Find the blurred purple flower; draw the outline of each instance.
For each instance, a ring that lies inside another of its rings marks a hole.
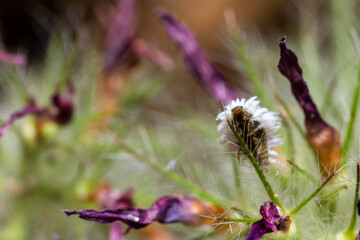
[[[249,232],[245,239],[246,240],[256,240],[261,238],[264,234],[274,232],[276,235],[278,231],[282,231],[287,232],[290,226],[291,221],[288,216],[284,218],[282,210],[278,206],[272,202],[268,201],[263,204],[260,209],[260,213],[263,217],[260,221],[253,223]]]
[[[106,48],[103,58],[104,69],[107,70],[113,67],[116,63],[120,57],[124,55],[128,48],[132,38],[132,31],[133,15],[135,4],[134,0],[117,0],[115,9],[113,11],[110,15],[108,21],[107,33],[105,42]]]
[[[0,62],[3,62],[15,65],[22,65],[26,63],[27,59],[25,55],[23,54],[14,54],[8,53],[2,50],[0,50]]]
[[[50,114],[53,121],[60,125],[64,125],[68,124],[71,120],[73,116],[74,109],[73,102],[73,96],[74,92],[73,87],[69,81],[66,95],[62,96],[58,91],[52,96],[51,100],[54,107],[54,112]]]
[[[13,113],[10,117],[8,121],[2,126],[0,128],[0,137],[3,136],[6,131],[10,126],[12,124],[17,120],[27,115],[39,113],[37,112],[41,111],[39,107],[37,105],[34,100],[30,100],[28,104],[22,109]]]
[[[62,240],[64,239],[60,236],[56,234],[53,234],[52,236],[52,240]]]
[[[7,129],[17,120],[28,115],[34,115],[40,118],[57,123],[59,125],[63,126],[67,124],[71,121],[73,114],[74,109],[72,100],[73,94],[73,90],[71,85],[69,83],[68,88],[68,93],[64,98],[58,91],[51,97],[52,107],[50,109],[38,106],[33,98],[31,99],[27,105],[22,109],[13,113],[5,124],[0,127],[0,137],[3,136]]]
[[[307,85],[302,76],[302,70],[298,63],[297,57],[295,53],[287,48],[285,43],[286,37],[283,37],[280,42],[281,56],[278,66],[279,71],[290,81],[292,92],[298,102],[302,108],[305,115],[305,124],[307,132],[307,138],[314,151],[316,152],[319,158],[321,170],[326,178],[328,176],[339,167],[339,163],[341,159],[339,146],[340,144],[340,134],[333,128],[326,123],[321,117],[314,102],[313,101],[309,93]]]
[[[175,43],[179,48],[187,65],[190,70],[213,98],[220,103],[227,103],[240,97],[227,82],[221,74],[216,69],[200,48],[192,32],[187,27],[164,10],[159,10],[158,15],[165,27],[165,29],[168,35]]]
[[[109,236],[109,240],[125,240],[125,234],[123,230],[120,222],[116,221],[117,222],[112,222],[110,226]]]
[[[202,205],[200,201],[193,198],[181,196],[165,196],[160,198],[148,209],[144,209],[129,207],[114,209],[92,210],[85,209],[79,211],[63,210],[63,212],[69,216],[71,215],[78,214],[80,218],[84,219],[88,221],[93,221],[101,223],[111,223],[119,220],[129,226],[129,228],[140,229],[155,221],[165,224],[170,223],[182,223],[191,226],[197,226],[207,224],[208,218],[204,218],[205,220],[200,220],[199,214],[204,214],[204,211],[209,211],[209,209]]]
[[[154,48],[148,44],[141,40],[135,39],[133,35],[133,29],[135,5],[135,0],[117,0],[115,8],[111,9],[109,15],[101,18],[107,18],[103,21],[107,31],[106,30],[105,48],[103,56],[103,68],[106,73],[113,71],[117,67],[121,66],[127,68],[129,68],[138,62],[139,57],[145,57],[165,70],[171,69],[173,65],[172,60],[166,55],[159,50]]]

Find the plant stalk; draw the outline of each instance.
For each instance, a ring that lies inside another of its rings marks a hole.
[[[354,204],[353,209],[352,218],[349,226],[345,233],[345,234],[348,233],[353,234],[356,222],[357,212],[357,203],[359,192],[360,173],[360,170],[359,161],[357,164],[357,176],[355,192]]]
[[[272,188],[261,169],[254,156],[246,144],[243,139],[236,130],[233,124],[228,120],[227,121],[227,122],[229,126],[235,135],[238,141],[245,153],[247,155],[255,169],[264,187],[267,192],[270,199],[273,202],[277,205],[282,209],[284,209],[283,205],[275,194]]]
[[[337,172],[334,172],[311,194],[310,195],[310,196],[305,199],[296,207],[289,213],[290,216],[295,214],[301,210],[306,204],[316,196],[316,194],[320,192],[323,188],[332,178],[336,173]]]

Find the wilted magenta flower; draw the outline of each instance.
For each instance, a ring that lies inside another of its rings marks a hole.
[[[28,115],[34,115],[41,119],[45,121],[51,121],[56,123],[62,126],[67,124],[71,121],[73,114],[74,107],[73,104],[73,90],[71,84],[68,84],[68,91],[64,97],[58,91],[54,93],[51,99],[52,107],[50,109],[38,106],[34,99],[31,99],[27,105],[22,109],[13,113],[3,126],[0,127],[0,138],[4,134],[9,127],[17,120]]]
[[[115,210],[111,209],[106,209],[97,211],[95,210],[89,210],[85,209],[80,211],[74,211],[64,210],[62,211],[68,215],[79,214],[79,217],[89,221],[95,221],[101,223],[110,223],[116,221],[121,221],[128,225],[128,226],[132,228],[139,229],[144,227],[153,222],[157,221],[163,223],[186,222],[190,220],[192,215],[191,210],[191,204],[193,200],[192,198],[187,198],[180,196],[166,196],[157,200],[149,209],[129,208],[120,208]]]
[[[23,54],[14,54],[8,53],[2,50],[0,50],[0,62],[3,62],[15,65],[22,65],[26,63],[27,59],[25,55]]]
[[[50,112],[50,118],[55,122],[60,125],[64,125],[68,124],[71,120],[73,116],[74,109],[73,102],[73,96],[74,92],[73,87],[70,82],[68,85],[67,92],[63,97],[60,92],[56,92],[52,97],[51,100],[54,107],[54,112]]]
[[[126,224],[131,228],[138,229],[142,228],[155,221],[165,224],[170,223],[181,223],[192,226],[197,226],[205,224],[208,224],[208,218],[201,216],[205,215],[209,215],[209,211],[213,208],[207,206],[198,200],[193,198],[181,196],[165,196],[160,198],[148,209],[143,209],[130,207],[115,209],[91,210],[86,209],[78,211],[63,210],[63,212],[69,216],[74,214],[78,214],[80,218],[90,221],[93,221],[101,223],[111,223],[116,221],[120,221]],[[217,212],[210,213],[216,216]]]
[[[133,196],[134,191],[131,188],[124,191],[119,191],[112,188],[108,182],[102,182],[96,190],[89,196],[91,200],[95,201],[101,208],[109,208],[114,209],[131,207],[135,207]],[[170,240],[174,239],[171,234],[164,229],[157,225],[150,225],[142,229],[137,233],[139,234],[147,239],[166,239]],[[125,239],[125,235],[128,230],[123,230],[122,224],[119,220],[111,223],[109,233],[109,240],[121,240]]]
[[[284,217],[281,209],[277,205],[270,201],[263,203],[260,209],[260,213],[263,217],[260,221],[253,223],[249,232],[245,239],[246,240],[256,240],[261,238],[264,234],[274,232],[276,235],[278,231],[288,232],[291,222],[289,216]]]
[[[192,32],[183,24],[177,20],[167,12],[164,10],[158,10],[158,16],[162,21],[168,35],[180,49],[187,65],[190,70],[213,98],[220,103],[227,103],[240,97],[226,81],[220,72],[219,73],[200,48]]]
[[[313,101],[309,93],[307,85],[302,76],[302,70],[298,63],[297,57],[293,51],[287,49],[285,41],[287,37],[283,37],[280,42],[281,56],[278,66],[279,71],[290,81],[292,92],[298,102],[302,108],[305,115],[305,124],[307,132],[307,138],[313,149],[318,155],[322,172],[325,177],[329,176],[333,172],[338,169],[341,160],[340,149],[340,134],[332,127],[325,122],[321,117],[314,102]]]
[[[102,207],[114,209],[121,208],[134,207],[133,194],[133,190],[129,189],[123,192],[117,192],[113,190],[109,186],[108,188],[104,188],[102,189],[103,191],[98,192],[98,198],[99,202],[102,206]],[[125,240],[125,235],[126,231],[124,231],[119,221],[116,221],[111,223],[109,233],[109,240]]]
[[[28,104],[22,109],[13,113],[10,117],[8,121],[0,128],[0,137],[4,135],[5,131],[18,119],[23,117],[27,115],[39,113],[37,112],[41,111],[37,105],[34,100],[30,100]]]
[[[134,38],[133,33],[134,26],[133,25],[134,22],[135,0],[117,0],[115,8],[111,9],[109,13],[103,17],[107,19],[103,22],[106,28],[105,48],[103,56],[103,66],[105,73],[113,70],[121,65],[126,68],[132,67],[137,62],[139,57],[145,57],[167,71],[172,67],[172,62],[170,58],[159,50],[152,47],[152,46],[141,40]]]

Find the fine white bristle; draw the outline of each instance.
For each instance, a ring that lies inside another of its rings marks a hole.
[[[272,158],[278,156],[277,152],[273,150],[276,146],[282,145],[282,141],[279,136],[276,132],[280,129],[281,125],[280,118],[278,117],[278,113],[272,112],[267,109],[260,106],[260,102],[255,95],[247,100],[243,98],[241,100],[237,99],[224,107],[224,111],[217,115],[216,120],[221,121],[218,127],[218,131],[220,135],[218,139],[220,143],[229,143],[228,145],[231,151],[235,151],[239,150],[236,138],[232,131],[228,125],[226,120],[233,121],[233,116],[232,109],[236,107],[243,107],[243,109],[252,115],[249,121],[257,121],[259,124],[258,129],[263,129],[265,136],[264,136],[267,146],[267,150],[269,157],[269,162],[274,162]]]

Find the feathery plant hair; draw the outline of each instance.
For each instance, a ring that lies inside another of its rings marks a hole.
[[[164,9],[156,12],[169,38],[178,47],[189,70],[213,101],[211,109],[202,105],[206,98],[196,96],[198,105],[185,106],[184,102],[177,101],[172,91],[174,74],[166,72],[172,65],[168,57],[144,41],[136,38],[131,29],[134,0],[118,0],[110,16],[121,20],[121,14],[127,13],[124,23],[111,22],[111,29],[123,28],[109,35],[107,50],[100,53],[86,40],[79,37],[74,47],[62,34],[55,33],[49,47],[44,70],[37,72],[28,67],[25,56],[0,54],[0,82],[3,95],[0,155],[0,198],[1,220],[0,239],[60,239],[64,236],[73,239],[142,239],[146,238],[185,239],[360,239],[357,208],[359,191],[360,171],[356,149],[358,110],[360,88],[358,31],[353,18],[356,14],[355,0],[351,0],[345,4],[335,0],[328,4],[335,16],[317,17],[314,11],[300,12],[299,35],[288,34],[288,49],[284,38],[280,40],[280,55],[274,39],[269,43],[265,38],[248,35],[250,41],[245,41],[242,33],[232,23],[229,32],[229,39],[244,73],[243,81],[249,84],[253,96],[234,87],[209,59],[188,27]],[[98,105],[107,107],[105,96],[114,97],[110,82],[125,79],[124,88],[110,101],[119,111],[111,114],[98,111]],[[324,40],[315,37],[325,18],[330,25],[324,41],[332,46],[328,51],[322,52]],[[112,91],[99,94],[95,82],[98,78],[108,81],[107,89]],[[74,217],[67,218],[59,209],[82,209],[63,211],[69,215],[77,215],[86,220],[110,224],[90,224]],[[150,63],[138,63],[140,56],[149,59]],[[73,83],[74,87],[70,92],[67,82]],[[100,68],[104,79],[95,71]],[[219,115],[214,113],[224,106]],[[344,29],[351,29],[349,35]]]

